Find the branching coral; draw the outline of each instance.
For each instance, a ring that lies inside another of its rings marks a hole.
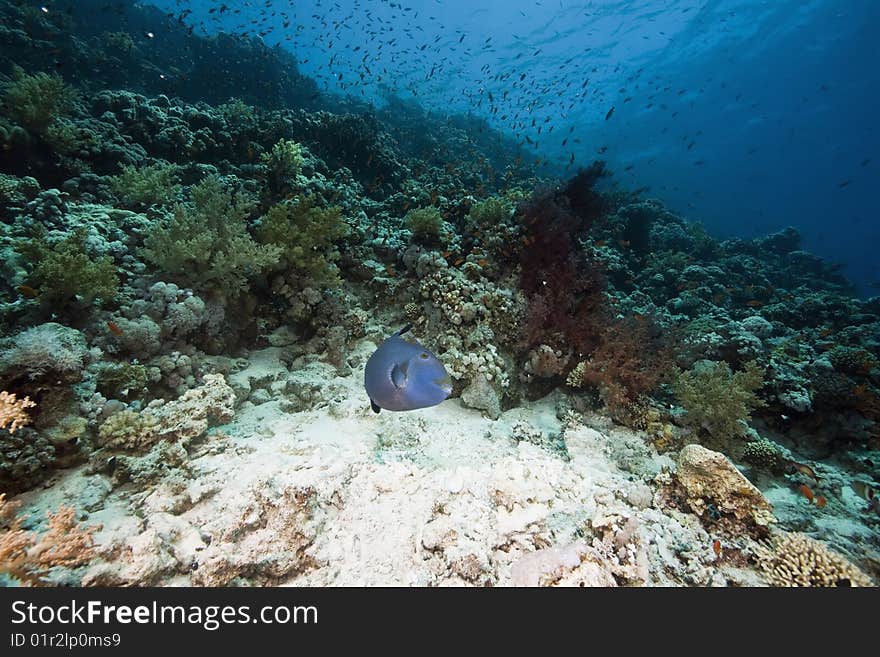
[[[191,188],[192,205],[176,205],[173,218],[152,229],[145,239],[143,257],[163,271],[175,282],[197,290],[229,299],[238,297],[246,290],[250,279],[278,261],[282,249],[272,244],[257,244],[247,232],[247,218],[255,206],[254,201],[245,194],[234,195],[217,176],[210,176]]]
[[[14,393],[9,393],[3,390],[0,394],[0,429],[4,429],[8,427],[9,433],[14,433],[17,429],[30,423],[30,418],[25,409],[36,406],[37,405],[26,396],[19,400]]]
[[[258,239],[263,243],[279,251],[279,266],[286,272],[293,270],[299,280],[298,289],[308,286],[321,287],[331,287],[339,284],[339,271],[334,263],[340,255],[333,243],[348,234],[348,226],[343,218],[341,208],[337,206],[319,207],[314,197],[303,197],[293,201],[281,202],[269,208],[257,232]]]
[[[824,543],[801,533],[782,533],[775,536],[768,542],[759,544],[755,551],[758,564],[767,577],[771,585],[782,587],[830,587],[835,586],[858,587],[870,587],[874,585],[870,577],[842,556],[833,551]]]
[[[19,242],[15,247],[35,265],[28,280],[32,287],[37,290],[40,299],[63,306],[70,304],[75,298],[85,305],[94,301],[109,302],[115,298],[119,284],[118,270],[111,256],[93,257],[87,247],[88,233],[83,229],[77,229],[74,233],[58,243],[50,244],[46,239],[44,231],[38,231],[33,239]]]
[[[646,316],[639,315],[623,319],[612,320],[601,329],[599,344],[586,361],[569,375],[567,383],[573,386],[591,385],[597,387],[604,402],[615,417],[623,417],[622,412],[656,388],[663,378],[669,374],[673,366],[672,351],[659,326]]]
[[[285,179],[298,173],[305,162],[302,150],[302,145],[292,140],[281,139],[272,147],[271,151],[261,156],[261,162],[267,167],[269,185],[271,190],[276,192],[280,190]]]
[[[529,302],[525,336],[526,347],[542,343],[561,348],[570,347],[583,356],[596,346],[599,332],[595,322],[605,302],[603,293],[604,283],[597,264],[585,261],[577,248],[576,236],[589,228],[606,208],[601,196],[592,190],[592,186],[604,172],[602,165],[598,164],[572,179],[565,188],[538,193],[519,207],[517,214],[522,226],[523,245],[520,251],[520,286]]]
[[[75,96],[73,90],[56,74],[37,73],[30,76],[17,66],[14,71],[14,80],[6,87],[3,103],[6,113],[21,125],[31,130],[39,132],[45,130],[71,103]]]
[[[752,410],[764,404],[755,394],[763,385],[763,369],[755,362],[748,363],[742,371],[732,373],[726,362],[701,361],[691,370],[677,375],[673,385],[676,396],[687,413],[685,422],[703,428],[711,435],[718,438],[743,435],[747,427],[746,423]]]
[[[164,403],[160,400],[154,401],[142,411],[123,410],[109,417],[100,427],[98,441],[101,446],[137,451],[150,447],[161,440],[176,441],[185,441],[198,438],[208,429],[209,421],[226,422],[232,419],[234,413],[235,393],[220,374],[205,375],[203,386],[186,391],[179,399]]]
[[[111,178],[110,185],[116,195],[122,198],[125,202],[142,206],[167,203],[179,193],[180,187],[177,183],[177,166],[169,164],[158,163],[139,168],[128,165],[124,166],[121,173]]]
[[[443,224],[443,219],[439,209],[432,207],[409,210],[405,218],[405,222],[407,227],[412,233],[414,241],[422,243],[430,243],[436,240],[440,235]]]
[[[217,111],[226,121],[230,125],[241,128],[252,127],[258,117],[254,107],[246,103],[239,98],[232,97],[226,102],[217,106]]]
[[[0,573],[8,575],[24,584],[35,586],[46,584],[49,573],[55,567],[75,567],[84,565],[94,558],[94,543],[92,535],[98,528],[77,525],[74,508],[62,506],[55,514],[48,513],[48,530],[42,533],[31,532],[23,529],[23,519],[16,515],[16,505],[6,501],[5,494],[0,493]]]

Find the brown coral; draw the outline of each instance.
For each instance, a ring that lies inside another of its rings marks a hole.
[[[847,586],[870,587],[874,585],[870,577],[845,558],[832,550],[824,543],[802,533],[779,533],[770,541],[759,544],[755,552],[760,569],[764,572],[771,585],[782,587],[818,587]]]
[[[643,396],[653,391],[672,368],[673,360],[668,338],[664,336],[658,324],[652,319],[642,314],[626,318],[611,320],[602,328],[598,345],[588,360],[578,365],[569,376],[567,383],[575,388],[585,385],[595,386],[615,419],[631,417],[630,407],[637,404]]]
[[[24,584],[33,586],[44,585],[50,570],[55,567],[76,567],[88,563],[94,556],[94,545],[92,535],[98,528],[77,525],[74,508],[62,506],[55,514],[48,513],[48,530],[40,534],[22,529],[23,519],[15,515],[16,505],[6,501],[5,494],[0,494],[0,572],[9,575]]]
[[[30,400],[27,396],[20,400],[16,400],[16,394],[3,391],[0,394],[0,430],[9,426],[9,432],[14,433],[17,429],[30,423],[30,418],[25,411],[26,408],[34,407],[36,404]]]

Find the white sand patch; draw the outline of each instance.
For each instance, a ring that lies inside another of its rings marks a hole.
[[[560,578],[559,583],[711,584],[724,581],[711,549],[711,540],[693,516],[654,507],[652,478],[671,460],[657,455],[642,435],[626,430],[601,431],[577,424],[564,425],[556,416],[560,393],[504,413],[493,421],[451,399],[434,408],[404,413],[372,413],[362,387],[360,371],[341,379],[322,363],[288,371],[275,347],[253,355],[250,367],[236,375],[238,386],[276,382],[270,402],[241,404],[233,421],[192,447],[186,470],[172,469],[147,486],[126,484],[108,493],[106,480],[81,468],[69,472],[52,487],[27,495],[29,507],[54,508],[63,501],[81,506],[86,497],[100,498],[82,518],[104,524],[97,537],[108,563],[91,568],[91,583],[353,585],[510,585],[512,566],[522,558],[545,548],[575,546],[552,555],[585,554],[590,563]],[[565,567],[543,556],[532,561],[529,577],[547,578],[533,569]],[[546,447],[547,437],[561,438],[562,452]],[[744,575],[726,575],[742,584]]]

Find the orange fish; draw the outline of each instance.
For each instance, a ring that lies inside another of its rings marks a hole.
[[[35,298],[38,294],[37,290],[29,285],[22,284],[18,286],[18,290],[24,297],[31,298]]]
[[[798,489],[800,492],[810,503],[814,503],[814,494],[812,490],[805,484],[801,484]]]
[[[764,305],[762,301],[756,300],[748,300],[745,305],[755,308],[760,307]]]
[[[824,496],[820,495],[816,498],[816,504],[818,508],[823,508],[826,506],[827,502],[826,498]]]
[[[122,335],[123,331],[115,322],[111,321],[107,321],[106,324],[109,331],[114,335],[118,337]]]
[[[809,465],[792,461],[788,461],[789,473],[798,472],[812,479],[816,482],[819,483],[819,478],[813,469]]]
[[[722,548],[720,540],[716,539],[713,543],[713,550],[717,558],[721,556]]]

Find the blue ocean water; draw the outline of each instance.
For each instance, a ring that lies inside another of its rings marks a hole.
[[[602,156],[624,188],[646,188],[675,212],[705,224],[714,235],[752,237],[792,225],[802,233],[805,248],[841,265],[863,295],[876,295],[880,277],[875,250],[880,230],[877,189],[880,135],[875,119],[880,102],[880,80],[875,39],[880,27],[880,5],[872,0],[686,0],[578,1],[562,0],[487,2],[454,0],[243,2],[161,0],[154,3],[206,33],[246,33],[291,50],[304,73],[315,78],[324,89],[380,103],[390,93],[415,100],[426,108],[484,116],[491,126],[513,135],[556,175]]]

